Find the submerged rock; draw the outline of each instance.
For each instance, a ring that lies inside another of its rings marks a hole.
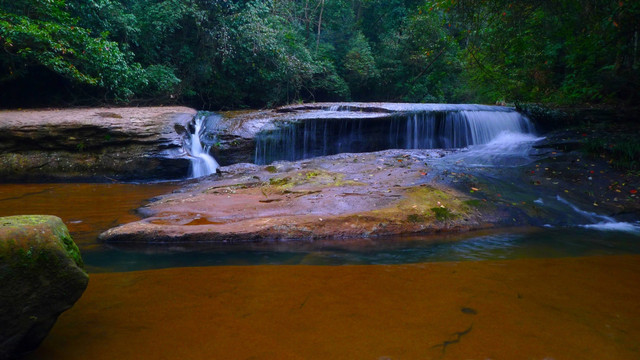
[[[188,173],[190,162],[184,155],[182,148],[182,140],[187,123],[192,120],[196,113],[193,109],[182,107],[148,107],[144,108],[101,108],[50,110],[0,111],[0,181],[47,180],[69,180],[73,179],[102,181],[110,179],[126,180],[163,179],[184,178]]]
[[[432,169],[428,165],[428,157],[438,157],[441,151],[427,150],[389,150],[380,152],[357,154],[341,154],[293,162],[278,162],[268,166],[243,164],[222,168],[224,176],[220,178],[204,178],[178,193],[163,196],[140,210],[147,217],[143,220],[116,227],[100,235],[100,240],[108,242],[227,242],[299,239],[345,238],[467,230],[491,227],[502,222],[505,217],[498,208],[480,202],[444,183],[431,181],[427,175]]]
[[[0,217],[0,325],[0,359],[9,359],[35,349],[47,335],[60,314],[71,307],[81,296],[88,284],[88,276],[82,269],[83,263],[78,249],[61,219],[54,216],[32,215],[22,216]]]

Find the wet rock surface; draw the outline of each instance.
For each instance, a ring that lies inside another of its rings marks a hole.
[[[640,221],[640,171],[631,169],[617,168],[615,161],[605,154],[586,154],[584,148],[589,138],[604,137],[604,133],[584,129],[567,129],[555,131],[548,133],[545,139],[536,145],[540,152],[538,161],[522,168],[523,183],[546,192],[555,193],[559,196],[567,199],[588,211],[615,217],[622,221]]]
[[[95,108],[83,109],[0,111],[0,181],[89,180],[97,181],[143,179],[161,179],[180,178],[188,175],[189,163],[182,152],[182,136],[180,132],[196,114],[195,110],[183,107],[157,107],[153,108]]]
[[[54,216],[33,215],[23,216],[0,217],[0,325],[0,359],[10,359],[35,349],[47,335],[61,313],[70,308],[81,296],[88,284],[88,276],[84,271],[79,251],[61,219]]]
[[[191,183],[178,193],[165,196],[140,210],[146,219],[109,230],[100,236],[106,242],[218,242],[332,239],[469,230],[500,226],[574,226],[596,222],[607,216],[606,222],[628,222],[637,230],[640,217],[640,204],[637,193],[640,177],[637,172],[617,169],[608,158],[583,153],[585,130],[563,129],[547,133],[545,137],[531,136],[518,144],[528,143],[521,154],[512,147],[490,149],[484,146],[458,150],[389,150],[370,153],[342,154],[292,162],[276,162],[267,166],[240,164],[223,168],[222,176],[214,176]]]
[[[490,227],[506,222],[527,222],[524,213],[510,213],[508,209],[478,200],[444,183],[429,181],[430,159],[442,156],[441,151],[412,150],[390,150],[381,152],[358,154],[342,154],[293,162],[277,162],[268,166],[241,164],[222,168],[222,176],[215,175],[191,184],[178,193],[164,196],[140,210],[145,219],[108,230],[99,237],[106,242],[219,242],[266,241],[296,239],[346,238],[451,231],[463,231]]]
[[[291,123],[302,123],[315,120],[364,120],[368,121],[385,120],[389,121],[399,117],[404,118],[409,114],[420,112],[479,111],[506,112],[513,112],[513,108],[506,107],[468,104],[421,104],[399,103],[352,103],[316,103],[289,105],[273,109],[244,111],[228,111],[219,113],[214,124],[205,131],[204,138],[209,136],[213,139],[211,153],[222,166],[246,162],[254,162],[256,158],[256,139],[261,132],[269,132]],[[365,151],[383,150],[379,147],[374,150]]]

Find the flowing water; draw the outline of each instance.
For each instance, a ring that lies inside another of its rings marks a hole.
[[[529,121],[514,111],[489,111],[483,108],[454,107],[452,112],[422,111],[391,118],[343,119],[349,108],[337,106],[322,114],[340,114],[340,119],[322,119],[286,126],[274,134],[284,146],[263,157],[305,157],[354,149],[373,150],[378,147],[429,148],[447,143],[453,147],[466,146],[439,157],[423,157],[426,163],[438,170],[430,173],[462,172],[474,176],[478,182],[493,186],[509,201],[535,203],[550,214],[547,222],[538,227],[496,230],[454,235],[441,235],[329,241],[219,245],[211,244],[187,245],[113,246],[96,243],[97,234],[115,225],[138,219],[134,211],[146,200],[178,185],[174,184],[82,184],[0,185],[0,215],[43,213],[62,216],[79,244],[89,270],[93,272],[142,270],[185,266],[287,264],[341,265],[348,264],[391,264],[475,260],[492,260],[537,257],[556,257],[640,253],[640,223],[618,222],[613,218],[583,211],[557,194],[522,186],[519,168],[536,160],[533,145],[542,138],[536,135]],[[207,153],[212,139],[200,139],[206,116],[197,116],[189,148],[193,161],[194,177],[203,176],[215,171],[217,164]],[[258,149],[268,141],[263,137],[258,143]],[[209,122],[216,117],[208,116]]]
[[[153,245],[146,246],[124,245],[112,246],[98,243],[96,239],[99,233],[119,224],[140,219],[134,210],[143,205],[146,200],[178,188],[180,184],[170,183],[147,184],[0,184],[0,216],[27,214],[51,214],[61,217],[68,226],[74,239],[80,248],[87,268],[92,273],[101,272],[128,271],[193,266],[243,265],[299,265],[398,264],[430,262],[492,260],[632,254],[640,254],[640,228],[638,224],[616,223],[613,219],[583,212],[569,204],[563,205],[559,211],[576,213],[575,225],[565,224],[552,227],[534,227],[481,231],[459,234],[447,234],[386,238],[368,238],[345,240],[304,242],[250,243],[245,244]]]
[[[290,125],[260,136],[256,161],[266,163],[279,159],[295,159],[343,151],[372,151],[390,147],[411,148],[458,148],[424,160],[440,174],[463,172],[500,191],[509,201],[534,203],[552,213],[554,217],[542,226],[422,236],[305,242],[250,243],[229,245],[111,246],[96,242],[98,233],[118,224],[139,219],[135,211],[149,199],[185,185],[177,183],[135,184],[0,184],[0,216],[40,213],[58,215],[66,222],[81,251],[92,280],[80,301],[62,316],[43,345],[27,359],[284,358],[457,359],[461,358],[602,359],[632,359],[639,358],[640,316],[638,283],[640,279],[640,225],[633,222],[621,223],[612,218],[583,210],[557,194],[523,187],[519,168],[536,160],[532,146],[539,139],[528,122],[513,111],[501,110],[488,115],[490,107],[427,106],[404,115],[394,117],[351,113],[351,108],[336,105],[324,112],[328,118]],[[194,178],[216,171],[217,165],[208,154],[208,141],[198,138],[203,122],[196,122],[188,151],[192,157]],[[447,176],[436,181],[458,181]]]
[[[390,149],[433,149],[437,148],[452,149],[463,148],[468,146],[489,143],[504,132],[531,134],[535,130],[528,119],[517,112],[507,108],[495,108],[464,105],[450,105],[446,108],[439,105],[425,106],[427,105],[406,107],[405,113],[391,115],[382,113],[366,113],[351,111],[349,107],[333,106],[327,111],[305,113],[300,116],[299,121],[293,120],[276,129],[262,132],[256,137],[255,164],[267,164],[277,160],[295,160],[347,152],[369,152]]]
[[[191,176],[194,178],[200,177],[215,173],[218,168],[219,170],[219,165],[215,159],[209,153],[211,145],[202,143],[201,138],[204,131],[204,123],[206,116],[198,113],[194,120],[194,132],[190,135],[188,153],[191,159]]]

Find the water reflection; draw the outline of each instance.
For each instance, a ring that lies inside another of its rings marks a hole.
[[[139,220],[140,218],[135,211],[149,199],[176,189],[178,185],[174,183],[162,183],[130,184],[118,183],[114,184],[84,183],[54,183],[52,184],[0,184],[0,216],[39,214],[54,215],[60,217],[64,221],[81,250],[87,249],[95,246],[97,237],[99,233],[119,224]]]
[[[299,265],[398,264],[426,262],[558,257],[640,253],[640,234],[636,232],[605,231],[584,227],[582,215],[550,195],[521,193],[522,189],[517,183],[495,177],[490,183],[501,188],[504,198],[511,197],[521,200],[526,196],[557,215],[552,227],[515,228],[457,234],[385,238],[365,238],[348,240],[300,241],[247,243],[164,244],[126,244],[115,246],[96,243],[98,233],[118,224],[139,219],[134,210],[143,205],[146,200],[177,188],[177,184],[0,184],[0,216],[24,214],[50,214],[60,216],[68,226],[83,255],[89,272],[127,271],[176,267],[223,265]],[[639,224],[632,224],[637,229]]]
[[[109,246],[82,253],[91,272],[124,271],[192,266],[243,265],[340,265],[401,264],[427,262],[492,260],[530,258],[543,258],[640,253],[640,236],[622,232],[600,232],[577,227],[548,229],[534,228],[476,232],[458,235],[423,236],[345,240],[266,242],[257,243],[169,245],[165,244],[147,245],[124,244],[116,246]]]

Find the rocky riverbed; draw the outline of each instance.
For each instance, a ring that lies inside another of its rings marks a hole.
[[[99,237],[106,242],[224,242],[361,237],[471,230],[493,227],[535,225],[561,226],[585,221],[583,211],[634,223],[640,218],[640,202],[637,194],[640,176],[637,171],[618,169],[607,156],[590,156],[581,151],[586,138],[598,136],[596,132],[580,127],[568,127],[528,138],[527,153],[509,158],[499,146],[490,156],[503,158],[501,166],[472,164],[470,160],[479,154],[476,148],[456,150],[390,150],[362,153],[347,153],[295,161],[282,161],[267,165],[249,164],[257,133],[294,121],[304,121],[326,111],[337,119],[357,117],[379,119],[421,106],[385,104],[319,104],[290,106],[272,110],[222,113],[208,132],[216,131],[217,142],[211,151],[222,164],[244,162],[223,167],[221,173],[185,182],[180,190],[157,199],[138,211],[145,219],[111,229]],[[0,160],[3,164],[2,180],[31,179],[71,179],[82,176],[105,181],[127,178],[156,176],[176,164],[170,173],[188,174],[189,159],[180,146],[197,111],[179,108],[130,108],[0,112],[4,132]],[[507,108],[496,108],[498,112],[513,111]],[[442,111],[452,110],[443,105]]]
[[[101,239],[109,242],[130,241],[153,242],[211,241],[223,242],[268,240],[344,238],[446,231],[463,231],[494,226],[504,221],[504,209],[475,199],[449,186],[426,180],[431,169],[428,158],[442,156],[440,151],[411,151],[389,150],[380,152],[359,154],[342,154],[293,162],[281,162],[266,166],[243,164],[223,168],[222,175],[213,175],[193,183],[178,193],[164,196],[139,211],[147,217],[140,221],[123,225],[103,233]]]

